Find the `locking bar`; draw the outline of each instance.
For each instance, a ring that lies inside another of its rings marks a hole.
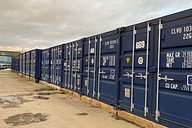
[[[76,90],[77,86],[77,70],[78,72],[77,68],[78,64],[77,60],[78,54],[78,46],[77,48],[78,44],[76,41],[76,49],[75,47],[76,51],[76,55],[75,59],[76,57],[75,70],[75,83],[74,90]]]
[[[160,80],[169,81],[174,81],[174,79],[172,78],[168,78],[168,76],[166,74],[165,77],[160,77],[159,75],[158,79]]]
[[[88,48],[88,74],[87,78],[88,76],[87,81],[88,81],[87,88],[87,96],[89,93],[89,86],[90,74],[90,70],[89,72],[90,68],[90,51],[91,39],[89,37]]]
[[[135,52],[135,43],[136,33],[136,29],[134,25],[133,28],[133,42],[132,55],[132,69],[131,73],[132,71],[131,78],[131,113],[133,111],[134,105],[133,101],[134,91],[133,92],[134,88],[134,76],[133,78],[134,74],[134,66]]]
[[[94,75],[93,86],[93,97],[95,97],[95,91],[96,77],[96,61],[97,63],[96,59],[97,49],[97,44],[96,46],[97,42],[97,38],[95,36],[95,43],[94,50],[95,48],[94,53],[94,73],[93,71]]]
[[[160,78],[159,80],[160,70],[160,56],[161,50],[160,52],[161,48],[161,30],[163,29],[163,25],[161,20],[159,20],[159,27],[158,42],[158,51],[157,66],[157,78],[156,87],[157,85],[156,92],[156,108],[155,115],[156,113],[155,118],[156,119],[154,120],[159,121],[160,112],[159,111],[159,82]]]
[[[100,34],[99,43],[99,55],[98,62],[99,60],[98,64],[99,62],[98,67],[99,65],[98,69],[99,73],[98,74],[98,86],[97,99],[101,98],[100,97],[100,78],[101,74],[100,76],[101,72],[101,65],[100,67],[101,63],[101,52],[102,38]]]
[[[133,76],[134,75],[129,73],[129,72],[125,72],[127,73],[122,75],[129,78],[132,78]]]
[[[147,78],[147,76],[142,74],[143,73],[137,73],[140,75],[135,75],[136,78],[145,79]]]
[[[147,116],[148,110],[147,104],[148,100],[147,101],[148,97],[148,78],[149,72],[148,71],[148,67],[149,63],[148,65],[149,61],[148,63],[149,59],[149,45],[150,35],[151,27],[149,22],[147,25],[147,41],[146,56],[146,65],[145,72],[145,76],[142,77],[145,79],[145,96],[144,111],[144,116]]]
[[[66,45],[66,60],[64,61],[66,61],[65,74],[65,88],[67,85],[67,77],[68,65],[67,61],[68,55],[68,45]]]
[[[71,69],[71,43],[69,47],[70,48],[69,51],[69,63],[68,68],[69,66],[69,71],[68,84],[68,88],[70,88],[70,81]]]
[[[71,87],[70,87],[72,90],[73,86],[73,70],[74,66],[73,63],[74,59],[73,56],[74,48],[74,44],[72,44],[72,49],[71,47],[72,50],[71,55],[72,53],[71,57],[72,55],[71,60],[71,68],[72,66],[71,71]]]

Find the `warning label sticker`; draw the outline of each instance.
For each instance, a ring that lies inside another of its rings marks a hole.
[[[188,75],[187,78],[187,85],[192,85],[192,75]]]

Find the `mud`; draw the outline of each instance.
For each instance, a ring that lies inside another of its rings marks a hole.
[[[50,99],[48,97],[40,96],[33,96],[34,99],[46,100]]]
[[[58,89],[48,88],[41,88],[33,90],[37,92],[46,91],[51,91],[56,90]]]
[[[62,93],[64,92],[60,91],[54,90],[56,91],[43,91],[36,93],[39,95],[49,95],[60,94],[64,94]]]
[[[27,125],[33,123],[38,123],[44,121],[48,120],[47,119],[47,117],[48,115],[40,113],[32,114],[34,113],[21,113],[23,114],[19,114],[12,116],[11,116],[6,119],[4,119],[4,122],[7,124],[9,124],[13,126],[23,125]]]
[[[84,112],[82,113],[78,113],[75,115],[82,116],[87,116],[89,114]]]

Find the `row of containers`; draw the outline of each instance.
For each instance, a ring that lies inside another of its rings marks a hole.
[[[35,79],[42,80],[73,91],[77,92],[82,95],[86,95],[90,97],[115,107],[120,110],[124,110],[139,116],[159,123],[172,128],[192,128],[192,10],[188,10],[182,12],[130,26],[119,28],[115,30],[67,43],[43,50],[33,50],[20,55],[20,67],[19,72],[28,76],[34,77]]]

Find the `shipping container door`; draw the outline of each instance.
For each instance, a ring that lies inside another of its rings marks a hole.
[[[151,94],[152,94],[150,90],[152,90],[152,67],[153,65],[152,60],[153,54],[152,56],[153,48],[153,43],[152,39],[153,35],[153,27],[149,24],[151,23],[144,23],[136,26],[125,28],[128,30],[122,34],[121,59],[121,75],[120,96],[119,103],[122,108],[135,113],[141,116],[147,116],[148,112],[150,113],[151,111]]]
[[[81,41],[76,41],[78,42],[73,42],[72,47],[72,72],[71,76],[72,78],[71,81],[72,79],[71,83],[72,83],[71,89],[77,92],[81,92],[82,76],[82,59],[83,61],[82,56],[82,49],[83,45]]]
[[[63,80],[64,82],[63,83],[65,88],[66,88],[70,89],[71,85],[71,46],[72,48],[71,44],[66,44],[64,48],[65,52],[64,50],[64,64],[63,62],[64,66],[63,71],[64,69],[63,76]]]
[[[26,55],[26,75],[29,76],[30,76],[30,52],[27,52]]]
[[[19,55],[20,61],[20,73],[24,72],[23,71],[23,56],[21,55]]]
[[[49,83],[50,81],[50,52],[48,48],[46,51],[45,49],[42,53],[42,79],[47,82]]]
[[[154,112],[155,114],[156,120],[161,122],[171,127],[177,128],[186,127],[192,127],[192,109],[191,111],[192,105],[192,17],[183,18],[176,20],[172,21],[166,20],[160,20],[158,25],[156,26],[157,30],[156,32],[158,37],[156,41],[157,49],[156,54],[157,72],[156,76],[157,76],[155,95],[156,93],[156,103],[155,101],[156,107]],[[180,127],[172,124],[174,123],[180,125]],[[166,119],[167,123],[164,122]],[[173,122],[172,123],[167,122]]]
[[[55,51],[54,53],[55,49],[54,48],[50,48],[50,81],[53,85],[54,83],[54,75],[55,61],[54,63],[55,59],[54,60],[55,57]]]
[[[82,91],[84,92],[82,93],[91,97],[96,97],[96,79],[97,73],[96,75],[97,58],[97,44],[98,46],[97,38],[95,37],[91,37],[86,39],[85,38],[84,45],[84,68],[83,72],[84,78],[83,87]]]
[[[99,43],[99,48],[98,52],[99,52],[98,58],[99,62],[98,67],[99,71],[98,76],[98,82],[97,86],[98,92],[97,98],[102,101],[108,104],[116,106],[118,95],[118,87],[119,61],[119,56],[120,48],[119,50],[120,42],[120,37],[118,33],[117,35],[117,31],[110,31],[112,32],[105,33],[100,36]]]
[[[26,57],[25,53],[22,54],[23,58],[23,62],[22,60],[23,64],[22,62],[23,68],[23,73],[25,76],[26,72]]]
[[[62,76],[62,59],[63,61],[62,56],[62,48],[63,50],[62,45],[61,45],[57,47],[56,46],[55,55],[56,53],[55,58],[55,84],[59,86],[61,86],[62,82],[62,78],[61,80]]]
[[[35,78],[35,70],[36,58],[35,60],[36,56],[36,52],[35,51],[31,51],[31,65],[30,76],[34,78]]]

